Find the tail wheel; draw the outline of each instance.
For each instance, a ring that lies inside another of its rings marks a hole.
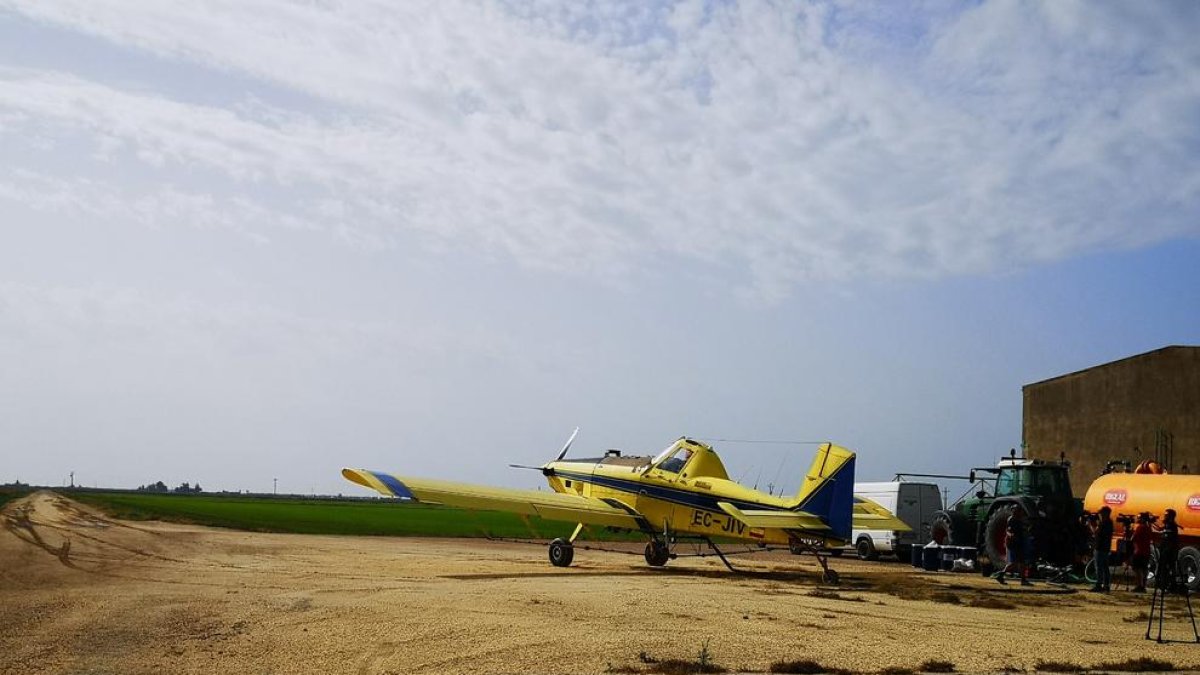
[[[550,543],[549,548],[549,559],[552,564],[557,567],[567,567],[573,562],[573,547],[571,543],[561,538],[557,538]]]
[[[656,540],[647,543],[644,553],[647,564],[653,567],[660,567],[665,566],[670,556],[669,548],[663,541]]]

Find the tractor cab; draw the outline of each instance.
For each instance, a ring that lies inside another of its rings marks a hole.
[[[1067,465],[1055,463],[1047,463],[1040,460],[1002,460],[997,469],[997,475],[995,483],[995,496],[1031,496],[1042,497],[1069,496],[1072,495]]]

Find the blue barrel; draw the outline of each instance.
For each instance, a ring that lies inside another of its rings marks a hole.
[[[923,547],[913,546],[911,550],[911,563],[914,568],[923,568]]]
[[[923,570],[927,571],[938,571],[940,564],[940,547],[936,546],[930,546],[922,549]]]

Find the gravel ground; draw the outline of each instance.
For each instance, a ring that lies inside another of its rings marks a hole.
[[[948,661],[965,673],[1034,668],[1042,660],[1090,666],[1142,656],[1164,660],[1180,668],[1200,669],[1200,644],[1157,644],[1142,639],[1147,598],[1124,593],[1101,597],[1042,584],[1004,587],[975,575],[919,574],[898,563],[834,560],[843,580],[837,588],[819,585],[819,569],[812,558],[770,553],[737,559],[743,573],[731,574],[714,558],[675,559],[665,570],[646,567],[639,554],[578,550],[572,568],[551,568],[543,546],[458,539],[414,539],[262,534],[172,524],[117,521],[53,493],[42,492],[4,506],[0,536],[0,673],[510,673],[597,673],[620,668],[647,669],[640,657],[694,659],[706,643],[714,662],[732,670],[765,671],[774,661],[812,659],[824,665],[860,671],[916,667],[929,659]],[[1166,626],[1171,637],[1191,637],[1175,601]]]

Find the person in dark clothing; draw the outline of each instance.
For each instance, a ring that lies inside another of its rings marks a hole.
[[[1032,548],[1027,540],[1023,509],[1014,506],[1006,522],[1006,566],[993,577],[1000,583],[1005,584],[1005,575],[1013,571],[1019,571],[1021,585],[1029,585],[1027,560],[1026,555]]]
[[[1131,592],[1140,593],[1145,592],[1145,584],[1149,566],[1152,537],[1152,531],[1150,525],[1150,513],[1141,513],[1138,518],[1131,537],[1132,554],[1130,564],[1136,579],[1136,585]]]
[[[1091,591],[1096,592],[1109,592],[1111,587],[1111,571],[1109,559],[1114,531],[1114,524],[1111,518],[1111,507],[1105,506],[1099,510],[1099,519],[1096,526],[1094,553],[1094,558],[1096,566],[1096,582]]]
[[[1158,565],[1156,572],[1156,584],[1160,588],[1169,589],[1176,578],[1176,570],[1179,548],[1179,528],[1176,522],[1176,513],[1174,509],[1167,509],[1164,514],[1163,523],[1158,548],[1159,552]]]

